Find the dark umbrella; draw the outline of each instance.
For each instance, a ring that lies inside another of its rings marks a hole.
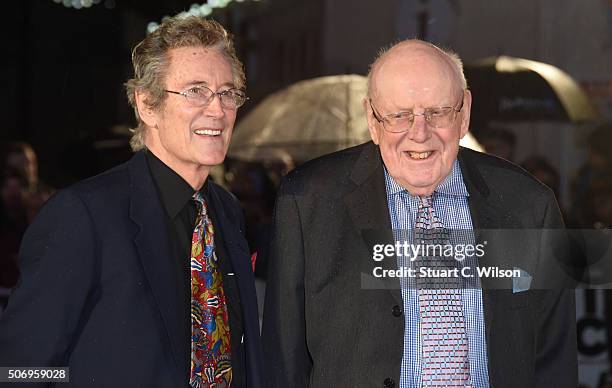
[[[553,66],[545,63],[524,59],[504,56],[485,59],[465,65],[465,72],[469,88],[473,94],[472,122],[478,126],[490,121],[515,121],[542,120],[581,123],[600,120],[600,116],[582,89],[568,74]]]

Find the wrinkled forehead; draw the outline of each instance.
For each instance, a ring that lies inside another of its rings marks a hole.
[[[187,85],[196,84],[202,84],[206,85],[216,81],[219,85],[231,84],[233,87],[237,83],[236,76],[230,60],[225,54],[220,47],[214,46],[185,46],[169,49],[166,54],[167,64],[164,75],[164,80],[167,84],[169,80]]]

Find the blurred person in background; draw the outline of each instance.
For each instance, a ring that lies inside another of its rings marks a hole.
[[[7,169],[14,169],[22,171],[27,180],[27,191],[34,191],[38,190],[39,183],[38,170],[38,162],[36,154],[30,144],[23,142],[11,142],[6,145],[4,152],[4,167]]]
[[[49,198],[52,194],[54,190],[46,184],[40,180],[38,170],[38,159],[36,154],[31,145],[25,142],[10,142],[4,148],[2,155],[3,167],[4,171],[18,171],[25,179],[25,190],[26,194],[25,205],[27,219],[27,223],[30,224],[42,206]]]
[[[558,201],[559,200],[560,186],[560,179],[559,174],[555,168],[543,157],[534,155],[527,158],[520,165],[540,181],[553,190]]]
[[[507,129],[491,127],[485,130],[478,136],[478,140],[487,153],[500,157],[509,161],[514,161],[514,157],[516,144],[516,135]]]
[[[127,96],[138,122],[130,142],[135,153],[129,161],[99,175],[60,191],[46,204],[25,234],[20,253],[21,276],[0,322],[0,366],[40,367],[69,366],[70,380],[65,386],[86,387],[132,386],[153,387],[261,387],[261,349],[253,271],[246,239],[242,214],[235,197],[208,179],[211,168],[224,162],[238,110],[246,100],[244,67],[237,57],[231,36],[219,23],[193,16],[168,18],[132,50],[134,77],[126,82]]]
[[[17,260],[18,252],[22,237],[28,225],[27,207],[28,195],[28,181],[22,170],[11,169],[9,168],[4,170],[4,174],[1,175],[0,192],[0,288],[9,289],[13,288],[17,281],[18,272],[17,265]],[[3,306],[6,303],[0,302]]]
[[[585,162],[578,170],[572,182],[571,193],[572,195],[568,218],[568,226],[572,228],[573,241],[572,254],[581,264],[585,269],[582,281],[586,287],[601,288],[612,283],[612,240],[610,230],[612,226],[612,123],[604,123],[596,127],[586,137],[587,156]],[[600,291],[587,289],[587,293],[603,292],[604,297],[605,326],[607,337],[606,341],[608,356],[609,370],[612,370],[612,290],[604,289]],[[608,387],[612,386],[609,372],[601,375],[599,387]]]
[[[30,144],[23,142],[10,142],[2,147],[0,162],[1,193],[0,204],[0,287],[9,290],[13,288],[16,283],[18,275],[17,256],[23,234],[44,203],[51,194],[51,189],[40,183],[38,175],[38,163],[36,154]],[[5,305],[4,301],[0,299],[0,305]]]
[[[570,212],[570,225],[574,227],[589,228],[594,228],[596,223],[601,222],[595,214],[602,212],[603,203],[593,201],[593,197],[598,195],[597,192],[605,192],[607,187],[612,186],[612,124],[607,123],[599,126],[590,133],[587,138],[587,161],[580,167],[572,184],[572,198]]]
[[[286,174],[280,166],[284,162],[248,162],[235,160],[227,164],[228,168],[225,178],[232,192],[239,200],[245,212],[246,230],[246,235],[251,251],[256,252],[257,263],[255,275],[259,278],[265,279],[269,252],[270,235],[275,195],[280,178],[279,174]]]

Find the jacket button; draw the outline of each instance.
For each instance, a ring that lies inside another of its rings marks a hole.
[[[399,305],[394,305],[392,309],[392,313],[394,317],[398,317],[402,316],[402,310]]]
[[[384,381],[384,387],[387,388],[394,388],[395,386],[395,381],[391,378],[386,378]]]

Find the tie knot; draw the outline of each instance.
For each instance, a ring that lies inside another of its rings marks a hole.
[[[204,197],[201,192],[197,191],[193,196],[194,201],[195,201],[200,205],[204,205],[205,201]]]
[[[433,195],[428,195],[426,196],[419,196],[420,201],[420,205],[423,207],[432,207]]]
[[[204,197],[201,192],[197,191],[193,196],[193,200],[194,200],[198,210],[197,210],[199,214],[206,214],[207,212],[207,208],[206,201]]]

